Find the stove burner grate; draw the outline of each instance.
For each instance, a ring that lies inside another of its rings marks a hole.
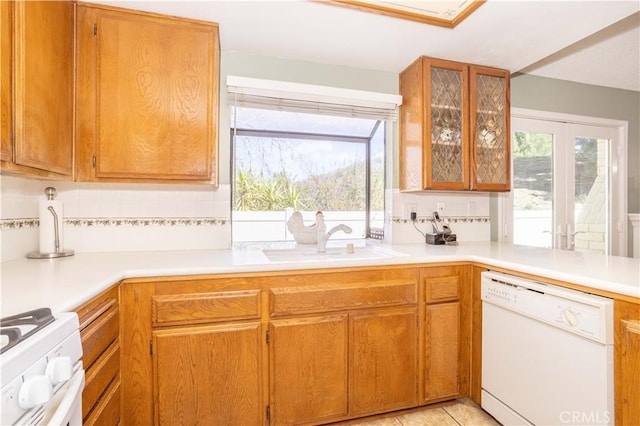
[[[0,319],[0,335],[5,336],[3,340],[7,342],[0,350],[0,354],[8,350],[46,326],[52,323],[55,319],[51,312],[51,308],[41,308],[38,309],[7,317]],[[19,326],[34,326],[23,334],[23,330]]]

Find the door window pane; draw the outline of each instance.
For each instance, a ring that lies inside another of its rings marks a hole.
[[[514,244],[542,247],[553,247],[553,239],[553,134],[544,133],[522,132],[516,131],[514,135],[513,146],[513,194],[514,198],[513,221],[513,240]]]
[[[609,167],[609,159],[610,141],[606,139],[601,139],[590,137],[575,137],[575,144],[575,240],[575,250],[580,251],[585,251],[603,254],[608,252],[607,244],[609,240],[608,231],[610,198]]]
[[[570,250],[609,255],[623,254],[626,243],[623,226],[626,202],[626,179],[624,164],[627,160],[621,155],[627,147],[620,138],[622,128],[609,125],[596,125],[547,119],[535,119],[514,116],[512,120],[513,188],[506,218],[507,227],[502,231],[502,237],[517,244]]]

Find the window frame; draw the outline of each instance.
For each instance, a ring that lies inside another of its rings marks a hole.
[[[382,198],[383,202],[382,211],[386,212],[386,197],[384,193],[387,185],[388,153],[388,126],[389,120],[378,118],[372,128],[368,136],[359,136],[292,131],[238,128],[234,122],[230,123],[231,171],[231,220],[233,224],[233,214],[235,202],[234,195],[234,190],[236,171],[236,136],[265,137],[288,139],[311,140],[320,140],[353,143],[362,143],[365,147],[365,239],[384,240],[384,223],[381,228],[371,227],[371,143],[378,131],[382,132],[384,161],[383,162],[383,191]],[[231,105],[230,109],[241,108],[266,109],[253,106]],[[233,238],[233,230],[231,237],[232,243],[237,243]],[[232,110],[232,117],[236,114]],[[328,115],[319,113],[315,115]],[[383,127],[380,131],[381,124]]]

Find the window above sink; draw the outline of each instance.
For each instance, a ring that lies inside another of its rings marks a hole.
[[[349,236],[338,235],[333,238],[368,238],[372,233],[381,234],[384,224],[385,153],[385,121],[378,120],[241,107],[234,107],[232,113],[232,177],[232,238],[234,242],[251,241],[288,241],[294,238],[285,226],[293,211],[301,211],[306,226],[314,224],[316,211],[323,210],[328,228],[343,222],[355,231]]]

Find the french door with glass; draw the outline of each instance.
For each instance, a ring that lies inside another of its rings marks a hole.
[[[503,238],[515,244],[563,249],[606,254],[620,254],[624,249],[620,243],[624,234],[624,224],[618,219],[626,208],[626,192],[620,188],[620,165],[618,161],[622,148],[618,140],[618,128],[614,126],[590,125],[519,117],[513,116],[512,122],[513,189],[506,204],[512,207],[506,215],[507,219],[503,231]]]

